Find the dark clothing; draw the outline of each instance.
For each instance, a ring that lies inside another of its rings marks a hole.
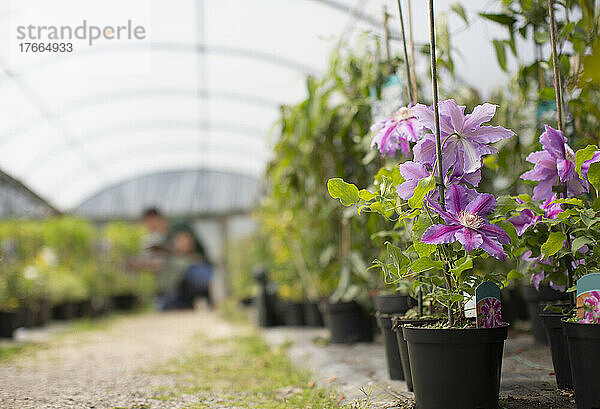
[[[190,265],[185,271],[178,287],[174,290],[159,298],[159,307],[161,310],[184,309],[193,308],[195,299],[199,297],[206,297],[211,305],[210,290],[210,285],[214,273],[212,265],[204,262]]]

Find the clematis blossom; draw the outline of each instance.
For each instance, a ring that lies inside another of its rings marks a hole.
[[[552,187],[561,183],[566,184],[568,197],[576,196],[588,191],[588,185],[587,180],[582,180],[579,176],[575,169],[575,154],[567,142],[566,138],[563,133],[545,124],[545,132],[540,136],[539,140],[544,150],[531,153],[526,160],[534,165],[533,169],[522,174],[520,179],[535,181],[539,182],[534,188],[533,200],[543,200],[553,195],[552,191]],[[600,155],[585,162],[583,167],[586,177],[590,164],[594,161],[600,160]]]
[[[382,156],[394,157],[397,150],[401,150],[404,155],[410,157],[410,147],[409,142],[416,142],[421,136],[423,129],[416,117],[411,106],[401,108],[390,118],[384,119],[376,123],[371,127],[371,131],[376,132],[371,143],[371,148],[377,146]]]
[[[475,107],[471,113],[465,115],[465,106],[460,106],[452,99],[439,102],[440,135],[443,143],[442,150],[443,157],[442,164],[445,172],[452,166],[462,174],[471,174],[482,167],[482,159],[484,155],[498,153],[497,149],[489,144],[513,136],[514,132],[499,126],[483,126],[482,124],[490,121],[494,115],[497,106],[487,103]],[[414,149],[415,161],[430,164],[434,164],[436,152],[434,112],[433,108],[418,103],[413,109],[422,126],[433,133],[424,136],[417,144]]]
[[[531,209],[524,209],[519,214],[508,219],[509,222],[513,224],[519,236],[520,236],[530,227],[535,225],[542,220],[541,216],[535,214]],[[563,210],[561,204],[552,202],[557,199],[556,195],[553,195],[538,207],[544,211],[546,218],[555,219]],[[517,198],[517,202],[524,203],[523,201]]]
[[[457,241],[461,243],[467,252],[480,248],[489,254],[503,261],[507,257],[501,244],[510,244],[510,238],[501,227],[489,223],[486,219],[495,209],[497,202],[493,195],[479,193],[474,190],[456,184],[449,187],[446,198],[446,210],[442,209],[438,203],[429,199],[428,203],[441,217],[446,224],[436,224],[429,227],[423,234],[421,238],[422,243],[435,244],[451,243]]]
[[[398,196],[406,200],[410,199],[413,195],[419,181],[431,175],[431,166],[418,162],[408,161],[399,165],[400,173],[405,181],[397,187]],[[463,174],[455,172],[444,178],[444,184],[446,188],[453,184],[464,184],[466,183],[473,186],[478,186],[481,179],[481,169],[469,174]],[[434,199],[438,197],[437,188],[432,195]]]

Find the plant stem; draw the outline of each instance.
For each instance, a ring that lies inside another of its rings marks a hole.
[[[436,183],[437,184],[442,208],[445,210],[444,173],[443,174],[442,156],[441,141],[438,96],[436,53],[434,0],[429,0],[429,13],[430,45],[432,87],[435,127],[436,149],[439,178]],[[448,262],[444,262],[444,277],[446,282],[448,294],[452,293],[452,285],[450,279]],[[454,325],[454,319],[451,302],[448,306],[448,320],[451,327]]]
[[[389,16],[387,12],[387,8],[384,4],[383,11],[383,24],[384,44],[384,48],[386,63],[386,75],[390,75],[393,70],[391,61],[390,42],[390,36],[388,24],[388,20]]]

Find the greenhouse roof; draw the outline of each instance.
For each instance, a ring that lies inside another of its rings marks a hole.
[[[188,200],[199,177],[208,175],[212,178],[232,173],[247,175],[253,181],[259,178],[269,157],[273,126],[278,117],[280,104],[296,102],[304,96],[305,75],[324,73],[331,50],[342,41],[353,43],[356,36],[366,31],[380,36],[383,7],[387,5],[393,37],[392,53],[400,54],[396,2],[383,0],[182,0],[176,1],[146,0],[87,2],[64,0],[59,10],[55,3],[39,0],[1,2],[0,17],[3,22],[0,39],[0,168],[63,211],[74,209],[105,215],[130,215],[152,200],[153,196],[128,197],[124,209],[115,204],[116,197],[140,188],[141,181],[166,180],[183,190],[176,194]],[[459,16],[447,16],[455,44],[468,40],[468,47],[460,49],[459,63],[463,68],[461,74],[486,91],[504,75],[491,63],[483,73],[476,65],[482,57],[495,58],[490,39],[500,33],[501,27],[488,27],[474,21],[467,31]],[[73,52],[22,52],[20,42],[35,41],[36,26],[78,27],[85,23],[89,34],[90,26],[129,25],[142,26],[146,37],[139,41],[98,39],[73,40]],[[418,46],[428,40],[426,2],[413,1],[415,36]],[[491,3],[469,2],[465,6],[475,20],[477,11],[489,10]],[[18,27],[34,26],[34,39],[17,39]],[[226,198],[245,203],[257,193],[243,187],[249,198],[241,199],[230,195]],[[198,211],[213,205],[183,206],[178,210]],[[448,10],[453,1],[439,1],[438,11]],[[233,181],[239,187],[239,177],[224,176],[222,183]],[[221,172],[188,172],[192,169],[210,169]],[[226,207],[236,209],[236,201]],[[102,200],[92,205],[92,199]]]

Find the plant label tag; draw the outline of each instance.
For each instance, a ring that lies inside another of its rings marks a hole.
[[[477,328],[494,328],[502,325],[501,302],[500,288],[495,283],[487,281],[480,284],[475,290],[477,322]]]
[[[580,323],[589,323],[600,324],[600,273],[593,273],[584,276],[577,281],[577,317]]]

